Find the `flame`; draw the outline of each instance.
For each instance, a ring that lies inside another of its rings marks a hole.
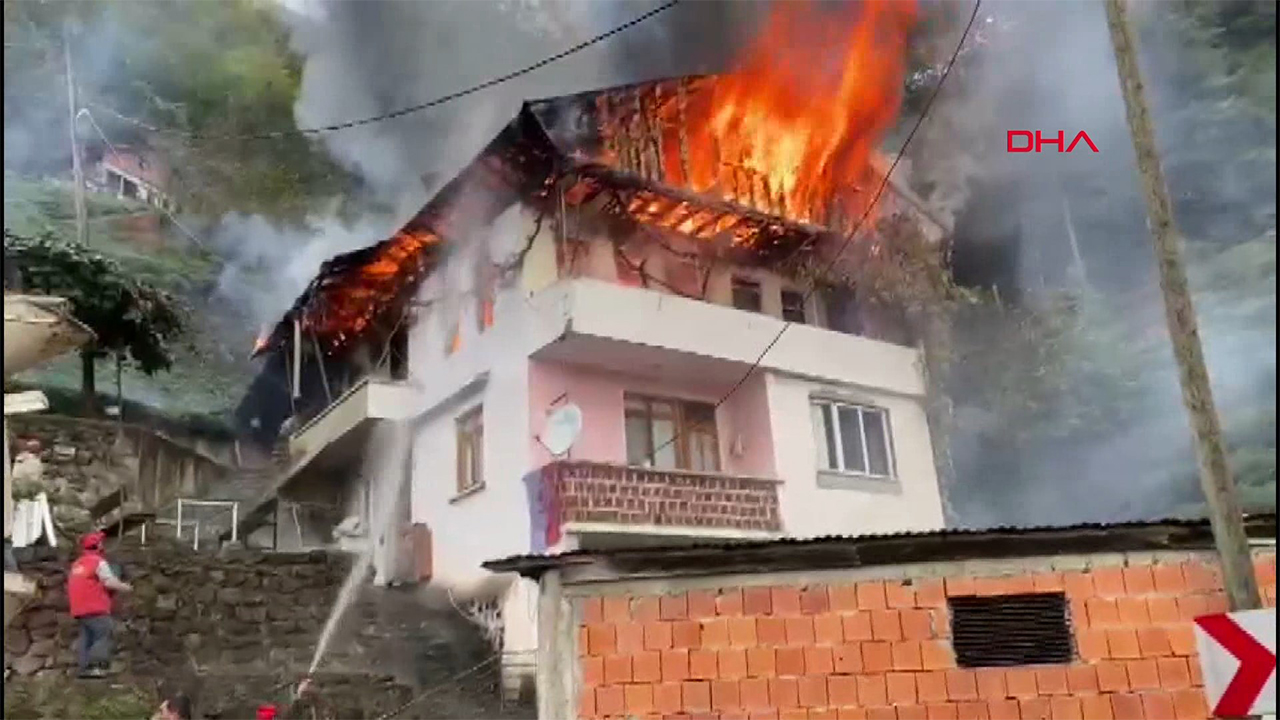
[[[687,121],[688,147],[686,185],[699,192],[716,192],[744,205],[807,222],[829,225],[836,215],[846,218],[863,213],[869,198],[857,191],[874,185],[877,179],[870,163],[878,143],[896,120],[902,101],[908,37],[916,21],[915,2],[907,0],[869,0],[835,6],[825,3],[777,2],[762,32],[733,73],[713,80],[706,101],[691,105]],[[683,164],[675,150],[665,150],[662,164],[669,177]],[[663,113],[670,122],[671,106]]]

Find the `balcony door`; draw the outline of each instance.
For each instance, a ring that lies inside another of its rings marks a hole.
[[[706,403],[643,396],[627,393],[625,397],[625,424],[627,465],[669,470],[682,470],[700,472],[720,472],[719,449],[714,406]]]

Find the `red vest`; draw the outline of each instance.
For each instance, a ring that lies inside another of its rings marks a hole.
[[[68,577],[67,588],[68,599],[71,615],[77,618],[111,614],[112,602],[110,594],[97,575],[99,565],[105,561],[98,553],[86,552],[72,563]]]

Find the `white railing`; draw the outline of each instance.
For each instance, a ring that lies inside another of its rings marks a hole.
[[[230,508],[231,514],[231,542],[235,543],[238,539],[238,501],[202,500],[179,498],[177,502],[177,514],[175,524],[177,528],[177,536],[180,540],[182,535],[184,507],[213,507]],[[194,549],[198,549],[199,539],[199,523],[197,519],[194,535]]]

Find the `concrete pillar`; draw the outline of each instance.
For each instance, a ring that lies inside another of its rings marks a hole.
[[[577,654],[574,643],[577,636],[573,629],[573,620],[570,605],[564,596],[560,570],[552,569],[542,576],[539,582],[538,599],[538,633],[542,641],[538,643],[536,672],[538,719],[543,720],[555,720],[577,716],[573,691],[577,673],[575,661]]]

